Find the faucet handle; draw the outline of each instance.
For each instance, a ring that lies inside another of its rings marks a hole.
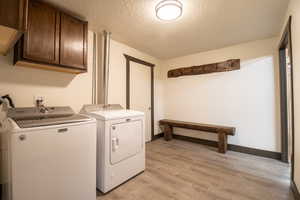
[[[44,99],[40,97],[36,99],[36,106],[39,107],[44,105]]]

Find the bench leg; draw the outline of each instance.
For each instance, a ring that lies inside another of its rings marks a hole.
[[[173,129],[172,127],[168,125],[164,125],[164,138],[167,142],[168,141],[172,139]]]
[[[222,132],[218,133],[218,135],[219,142],[218,143],[219,147],[218,151],[220,152],[218,153],[226,153],[227,151],[227,134]]]

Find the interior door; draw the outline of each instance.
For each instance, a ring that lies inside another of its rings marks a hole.
[[[132,62],[130,62],[130,109],[140,111],[145,113],[145,140],[146,142],[151,141],[151,67],[146,66],[138,63]]]
[[[28,16],[28,29],[24,36],[24,51],[23,56],[28,59],[54,64],[59,64],[59,27],[60,21],[59,16],[59,12],[54,9],[48,5],[38,1],[29,1]]]
[[[87,23],[65,14],[61,14],[61,30],[60,53],[60,64],[73,67],[76,68],[83,69],[87,69]]]

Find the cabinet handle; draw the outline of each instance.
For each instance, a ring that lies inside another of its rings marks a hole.
[[[58,129],[59,134],[60,133],[69,131],[68,130],[68,128],[64,128],[62,129]]]

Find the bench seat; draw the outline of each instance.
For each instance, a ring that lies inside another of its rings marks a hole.
[[[172,139],[173,129],[173,127],[189,129],[208,132],[218,134],[218,140],[219,152],[222,153],[226,153],[227,149],[227,137],[228,135],[233,136],[235,135],[235,131],[236,131],[235,127],[222,126],[218,125],[207,124],[190,122],[180,121],[176,120],[164,119],[159,121],[160,125],[163,126],[164,135],[164,139],[168,141]]]

